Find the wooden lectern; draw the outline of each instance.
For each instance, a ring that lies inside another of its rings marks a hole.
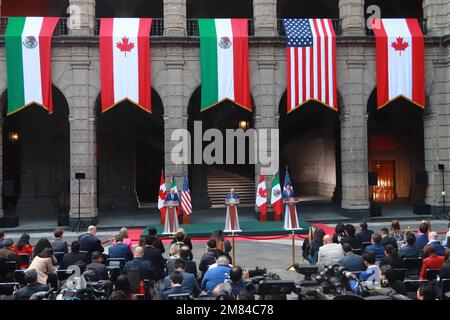
[[[296,204],[300,201],[292,197],[284,199],[284,202],[286,206],[285,215],[285,226],[284,226],[286,230],[298,229],[299,228],[296,208]]]
[[[225,204],[227,208],[227,213],[225,227],[225,231],[229,232],[240,231],[239,221],[238,217],[237,206],[240,202],[240,200],[238,199],[231,198],[229,199],[225,199]]]
[[[177,209],[179,205],[179,201],[164,201],[164,205],[166,208],[166,214],[165,225],[163,234],[174,234],[177,232],[178,226],[178,222]]]

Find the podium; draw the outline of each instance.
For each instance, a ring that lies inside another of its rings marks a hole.
[[[172,235],[176,233],[179,226],[178,222],[177,209],[178,205],[179,207],[179,202],[177,201],[164,201],[164,207],[166,207],[166,214],[164,228],[163,234],[170,234]]]
[[[286,230],[295,230],[302,229],[299,226],[298,218],[296,209],[296,205],[299,201],[294,198],[290,197],[291,198],[286,198],[284,201],[285,207],[284,228]]]
[[[231,199],[225,199],[225,204],[227,208],[225,226],[224,232],[241,232],[242,230],[240,229],[239,222],[237,206],[240,202],[239,199],[229,198]]]

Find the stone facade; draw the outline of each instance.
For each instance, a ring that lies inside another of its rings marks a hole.
[[[70,216],[73,220],[78,214],[78,182],[75,178],[75,172],[86,172],[86,177],[81,186],[81,216],[87,220],[96,222],[98,217],[97,200],[97,177],[96,134],[98,118],[96,109],[100,86],[98,37],[94,36],[95,18],[95,0],[70,0],[70,4],[82,8],[78,24],[70,24],[70,35],[54,38],[52,58],[52,75],[54,84],[66,98],[69,108],[70,144]],[[365,36],[365,21],[363,17],[363,0],[339,0],[339,6],[342,23],[342,34],[337,41],[337,78],[340,108],[342,187],[342,208],[361,217],[367,214],[369,206],[368,171],[367,102],[376,85],[375,74],[375,45],[373,37]],[[200,85],[200,62],[198,38],[187,37],[186,22],[186,0],[164,0],[164,17],[165,37],[152,38],[152,87],[162,99],[164,110],[165,169],[167,182],[172,171],[179,182],[188,165],[173,165],[169,154],[174,144],[170,138],[173,130],[188,127],[188,104],[193,93]],[[423,7],[428,29],[425,52],[427,105],[424,113],[425,167],[430,177],[425,202],[433,207],[441,206],[441,176],[436,164],[441,163],[450,168],[450,0],[424,0]],[[277,36],[276,0],[253,0],[255,37],[250,38],[249,60],[250,64],[251,91],[254,102],[254,126],[259,129],[277,128],[279,119],[279,103],[286,89],[286,68],[284,40]],[[0,89],[2,93],[6,88],[6,70],[4,41],[0,40]],[[7,225],[9,220],[4,214],[0,197],[0,216]],[[255,165],[255,184],[257,184],[260,167]],[[450,170],[446,174],[446,187],[450,189]],[[4,181],[0,169],[0,184]],[[271,185],[269,176],[266,184]],[[79,11],[69,10],[73,14]]]

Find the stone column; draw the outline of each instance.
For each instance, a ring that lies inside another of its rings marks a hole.
[[[339,9],[340,17],[342,20],[342,36],[365,36],[365,23],[366,25],[364,10],[364,0],[339,0]]]
[[[68,8],[68,12],[70,16],[68,22],[69,34],[75,36],[93,36],[95,32],[95,0],[69,0],[70,4]]]
[[[446,0],[423,0],[423,15],[424,19],[427,19],[427,27],[428,35],[433,36],[441,36],[450,34],[450,3]]]
[[[170,178],[173,173],[179,190],[181,192],[182,178],[188,168],[187,164],[181,164],[173,163],[171,156],[172,151],[177,142],[171,140],[172,132],[177,129],[183,129],[187,130],[187,107],[185,108],[183,104],[183,71],[184,61],[182,58],[182,47],[167,47],[167,54],[166,66],[167,70],[167,93],[163,102],[164,104],[164,123],[165,169],[165,173],[168,190],[170,187]]]
[[[277,36],[277,0],[253,0],[253,14],[254,20],[255,36]]]
[[[75,173],[85,173],[86,179],[81,181],[81,217],[86,224],[96,224],[98,220],[97,197],[97,169],[96,146],[96,123],[95,98],[90,89],[90,82],[93,77],[90,73],[92,67],[88,54],[89,48],[85,47],[77,47],[72,50],[72,60],[71,62],[72,74],[69,102],[70,110],[69,123],[70,121],[70,139],[71,143],[70,158],[71,163],[70,176],[70,223],[73,225],[78,217],[78,181],[75,177]]]
[[[164,36],[187,36],[186,19],[186,0],[164,0]]]
[[[341,125],[341,161],[342,183],[342,200],[341,204],[342,208],[346,209],[349,215],[360,218],[367,215],[369,207],[368,168],[367,116],[366,109],[367,100],[364,91],[364,69],[365,63],[362,59],[363,55],[363,48],[350,48],[354,50],[352,53],[354,59],[348,59],[346,63],[346,70],[338,75],[338,83],[342,83],[339,89],[342,99],[340,123]]]

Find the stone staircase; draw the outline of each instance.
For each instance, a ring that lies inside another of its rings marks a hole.
[[[255,182],[251,178],[224,170],[212,167],[208,168],[208,193],[211,203],[211,208],[224,208],[224,200],[231,187],[234,187],[235,191],[239,194],[240,202],[240,207],[251,207],[255,206]]]

